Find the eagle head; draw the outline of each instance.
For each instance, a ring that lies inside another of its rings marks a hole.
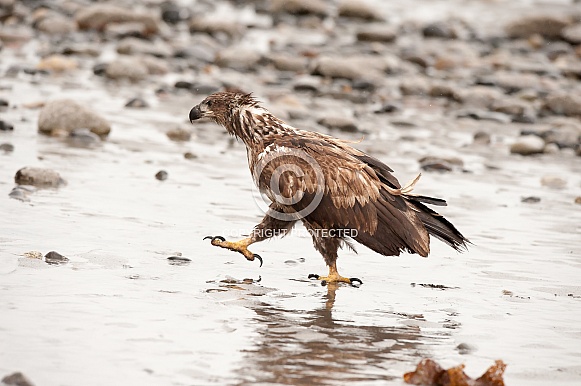
[[[254,106],[258,103],[251,94],[236,92],[216,92],[218,93],[211,94],[200,103],[191,109],[189,115],[190,123],[201,118],[208,118],[225,127],[226,123],[231,116],[242,108]]]

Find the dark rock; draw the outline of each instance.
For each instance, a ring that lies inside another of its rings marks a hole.
[[[564,39],[570,43],[575,44],[581,44],[581,23],[576,23],[578,24],[571,25],[565,28],[561,31],[561,34]]]
[[[85,7],[80,8],[80,10],[75,16],[76,21],[80,29],[92,29],[102,31],[110,24],[131,23],[138,23],[142,25],[144,35],[149,35],[159,33],[159,19],[155,16],[137,11],[134,9],[123,8],[115,5],[105,4],[92,4]]]
[[[295,81],[293,87],[294,91],[305,92],[319,92],[321,87],[321,79],[317,77],[311,76],[304,76],[302,77],[298,77]]]
[[[464,355],[471,354],[476,351],[476,347],[466,343],[460,343],[460,344],[456,346],[456,349],[460,355]]]
[[[469,109],[465,110],[461,110],[457,112],[456,116],[459,118],[471,118],[477,120],[487,120],[502,123],[509,123],[513,120],[509,116],[503,113],[487,111],[480,110],[474,109]]]
[[[167,259],[170,265],[186,265],[190,263],[191,261],[191,259],[185,257],[179,256],[171,256],[167,258]]]
[[[108,121],[90,109],[70,99],[63,99],[47,102],[39,114],[38,123],[38,128],[39,132],[49,135],[58,135],[63,132],[68,133],[76,129],[85,128],[102,137],[105,137],[110,133],[111,127]]]
[[[191,11],[187,8],[181,7],[173,2],[168,1],[161,4],[161,16],[162,20],[169,24],[176,24],[182,21],[185,21],[191,17]]]
[[[437,97],[446,98],[451,100],[458,101],[461,99],[459,90],[452,86],[448,84],[440,83],[436,83],[438,84],[433,84],[430,88],[429,92],[429,96],[433,97]]]
[[[381,17],[376,9],[362,1],[358,0],[343,0],[338,7],[338,15],[341,17],[345,17],[349,18],[358,19],[365,21],[382,20],[383,18]]]
[[[521,200],[522,203],[539,203],[541,200],[541,198],[536,196],[530,196],[526,197],[522,197]]]
[[[0,99],[0,108],[2,108],[3,109],[8,107],[9,105],[9,104],[8,100],[1,98]]]
[[[432,156],[428,156],[420,159],[419,161],[421,169],[426,171],[449,172],[457,168],[462,169],[464,164],[462,160],[458,158],[444,158]]]
[[[358,130],[357,126],[354,120],[345,117],[341,117],[329,116],[330,117],[325,117],[317,121],[319,124],[330,129],[343,131],[346,132],[357,132]]]
[[[510,152],[514,154],[526,155],[530,155],[542,153],[544,149],[545,145],[545,141],[541,138],[535,135],[525,135],[520,137],[510,146]]]
[[[579,196],[575,198],[574,203],[577,204],[581,204],[581,196]]]
[[[166,171],[162,170],[160,171],[159,171],[155,174],[155,178],[158,180],[163,181],[167,179],[168,177],[168,173]]]
[[[371,92],[375,91],[377,87],[375,82],[364,79],[357,79],[352,82],[351,86],[353,90],[366,91]]]
[[[14,145],[13,145],[9,143],[3,143],[1,144],[0,145],[0,151],[4,152],[6,155],[6,153],[10,153],[14,151]]]
[[[197,158],[199,157],[191,152],[187,152],[184,154],[184,158],[188,160],[198,159]]]
[[[388,43],[392,42],[396,39],[397,35],[397,31],[394,27],[386,25],[381,24],[379,25],[375,25],[364,27],[359,30],[356,35],[358,41],[371,42],[375,42]]]
[[[45,255],[45,261],[47,264],[54,265],[60,265],[65,264],[69,262],[69,259],[66,257],[57,252],[53,251],[49,252]]]
[[[14,128],[13,125],[5,121],[1,120],[0,121],[0,131],[13,131]]]
[[[570,17],[548,15],[544,14],[536,14],[538,15],[524,16],[520,16],[506,26],[505,30],[510,37],[517,38],[527,38],[533,35],[537,34],[550,39],[555,39],[559,38],[564,28],[571,23]]]
[[[479,131],[474,134],[473,138],[473,142],[474,144],[485,145],[489,145],[491,142],[491,137],[489,133],[481,131]]]
[[[395,112],[401,110],[401,106],[397,104],[393,103],[387,103],[385,104],[384,104],[378,109],[374,111],[375,114],[390,113]]]
[[[105,76],[108,65],[107,63],[99,63],[93,66],[93,73],[98,76]]]
[[[66,183],[60,176],[58,172],[49,169],[33,167],[24,167],[17,171],[15,175],[15,182],[20,185],[31,185],[40,188],[49,188],[53,187],[56,188]]]
[[[434,22],[427,25],[422,29],[422,33],[424,37],[430,37],[448,39],[456,39],[457,35],[453,27],[451,27],[448,23],[439,21],[438,22]]]
[[[271,13],[286,13],[298,16],[309,16],[326,17],[329,12],[329,5],[324,0],[272,0]]]
[[[150,106],[149,105],[144,99],[139,97],[137,97],[130,99],[125,105],[125,107],[132,108],[147,108]]]
[[[20,372],[15,372],[2,378],[2,383],[6,385],[13,386],[34,386],[34,383],[28,379],[25,375]]]

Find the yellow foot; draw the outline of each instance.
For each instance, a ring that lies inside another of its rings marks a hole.
[[[328,284],[335,283],[346,283],[351,285],[357,287],[363,284],[361,280],[357,278],[349,278],[343,277],[336,273],[334,274],[330,274],[327,276],[322,276],[315,274],[309,274],[307,278],[312,279],[320,280],[322,285],[324,286]]]
[[[262,258],[257,254],[251,252],[246,248],[251,244],[251,240],[248,238],[233,242],[226,241],[222,236],[207,236],[203,239],[211,239],[211,244],[216,246],[241,253],[247,260],[252,261],[256,259],[260,261],[260,266],[262,266],[263,262]]]

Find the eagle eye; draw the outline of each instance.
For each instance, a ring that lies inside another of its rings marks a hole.
[[[207,106],[210,107],[212,106],[212,100],[208,100],[206,103]]]

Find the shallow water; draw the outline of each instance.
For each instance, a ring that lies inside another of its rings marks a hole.
[[[467,374],[477,377],[498,358],[509,364],[505,376],[508,385],[580,384],[581,369],[581,209],[573,203],[581,188],[581,161],[568,154],[524,158],[507,154],[505,141],[518,127],[497,127],[499,142],[490,147],[471,146],[470,120],[453,126],[445,118],[417,110],[411,115],[419,127],[430,127],[429,131],[414,130],[417,141],[392,141],[411,134],[407,129],[390,126],[387,133],[370,133],[360,149],[391,149],[373,153],[394,168],[401,181],[408,181],[418,172],[418,157],[435,153],[461,157],[470,173],[425,173],[416,188],[421,193],[446,198],[450,206],[441,211],[475,244],[461,255],[435,240],[429,259],[411,255],[385,258],[360,246],[358,254],[343,250],[338,263],[342,274],[363,279],[361,288],[322,286],[305,278],[310,273],[325,273],[326,267],[301,228],[285,238],[252,246],[265,259],[263,267],[236,254],[211,247],[204,235],[242,236],[263,216],[254,202],[244,148],[240,143],[231,143],[221,129],[210,124],[196,125],[192,142],[172,143],[164,131],[187,122],[188,109],[202,98],[181,95],[159,99],[144,91],[153,106],[147,110],[132,110],[121,107],[136,89],[105,86],[86,71],[74,79],[45,79],[37,83],[18,79],[2,79],[3,93],[17,106],[55,95],[78,98],[109,118],[114,128],[108,140],[96,148],[79,148],[36,134],[38,110],[22,108],[8,110],[2,117],[17,124],[14,132],[0,132],[0,142],[12,142],[16,151],[0,156],[0,377],[19,370],[39,385],[101,385],[105,384],[176,385],[301,385],[349,383],[359,385],[402,385],[402,373],[412,370],[422,357],[431,357],[447,368],[465,362]],[[26,203],[8,197],[16,171],[24,166],[44,166],[58,171],[68,184],[57,190],[37,190]],[[22,255],[27,252],[53,250],[67,256],[71,262],[57,267]],[[553,190],[539,184],[543,175],[558,175],[568,181],[565,189]],[[192,261],[179,265],[166,258],[180,254]],[[153,177],[162,168],[170,174],[162,183]],[[528,195],[542,198],[538,204],[520,203]],[[187,150],[199,156],[191,161],[182,157]]]

